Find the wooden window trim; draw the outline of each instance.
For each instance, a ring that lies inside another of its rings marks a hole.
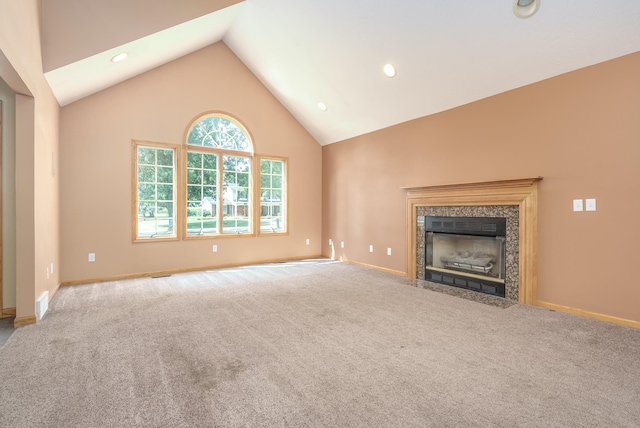
[[[132,243],[139,243],[177,241],[181,240],[181,229],[175,226],[181,224],[181,211],[176,208],[174,224],[175,236],[169,237],[138,237],[138,195],[138,147],[141,146],[174,150],[174,205],[178,204],[181,199],[181,188],[180,184],[181,176],[181,154],[180,145],[176,144],[168,143],[139,140],[132,140],[131,159],[131,163],[132,177],[131,181],[132,185],[131,192],[132,201],[131,206],[131,223]]]
[[[257,214],[254,223],[256,230],[258,236],[285,236],[289,234],[289,158],[287,157],[266,155],[258,155],[256,163],[257,164],[256,169],[258,172],[256,179],[256,186],[254,212]],[[261,214],[261,200],[260,196],[262,192],[261,183],[261,175],[262,175],[260,166],[262,160],[275,160],[283,162],[284,172],[283,188],[282,191],[285,199],[283,207],[285,211],[284,216],[284,231],[264,232],[262,231],[260,226]]]

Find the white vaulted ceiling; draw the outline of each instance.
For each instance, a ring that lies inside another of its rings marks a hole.
[[[541,0],[540,10],[527,20],[514,16],[511,0],[243,0],[43,0],[43,60],[45,76],[62,106],[222,39],[322,146],[448,109],[590,65],[640,51],[640,0]],[[399,70],[395,78],[386,78],[381,69],[389,61]],[[130,58],[120,63],[110,63],[111,56],[126,50]],[[328,106],[324,113],[316,106],[320,100]]]

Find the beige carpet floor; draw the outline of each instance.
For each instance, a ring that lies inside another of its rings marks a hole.
[[[410,285],[401,277],[349,264],[312,261],[276,264],[64,287],[56,294],[45,317],[36,324],[18,329],[0,350],[0,427],[638,427],[640,423],[640,330],[518,304],[505,308],[488,305]]]

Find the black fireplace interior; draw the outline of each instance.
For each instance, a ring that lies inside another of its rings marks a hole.
[[[505,297],[506,237],[506,219],[490,217],[438,217],[426,216],[425,220],[426,238],[426,251],[425,280],[449,285],[498,296]]]

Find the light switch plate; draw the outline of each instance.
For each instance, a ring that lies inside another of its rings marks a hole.
[[[573,211],[583,211],[583,200],[581,199],[574,199],[573,202]]]
[[[596,211],[596,200],[595,198],[593,199],[586,199],[585,202],[586,207],[586,211]]]

